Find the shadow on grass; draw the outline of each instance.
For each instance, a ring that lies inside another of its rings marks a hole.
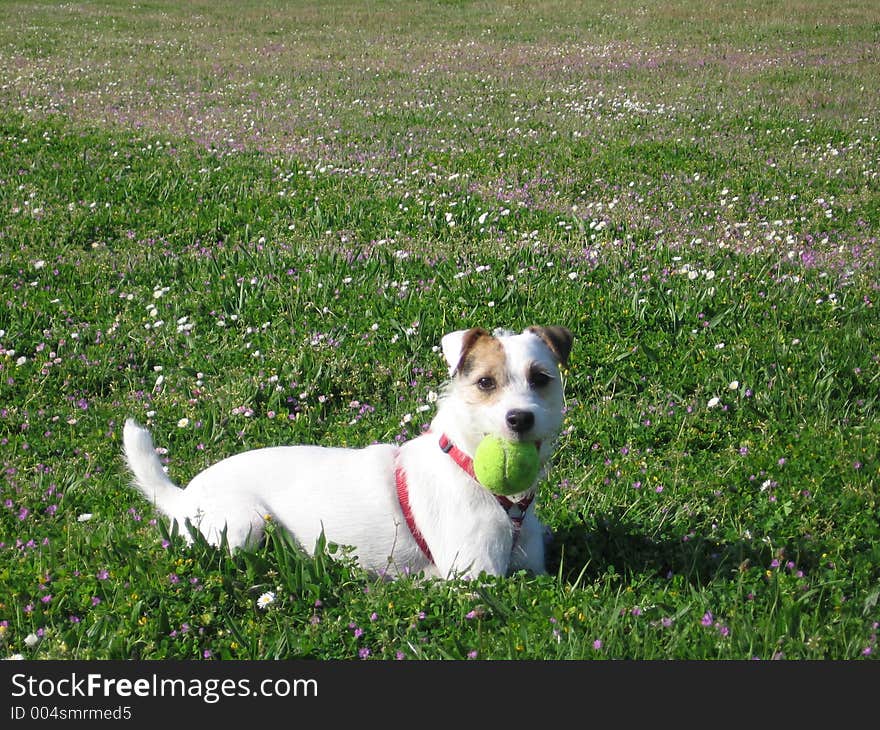
[[[626,575],[654,575],[665,578],[680,574],[692,585],[704,585],[719,577],[731,576],[750,567],[769,568],[774,559],[793,560],[799,569],[806,570],[817,566],[820,550],[819,546],[800,541],[783,546],[771,546],[759,541],[720,541],[695,533],[682,536],[648,536],[638,524],[618,515],[606,515],[588,523],[573,524],[557,528],[547,549],[547,570],[552,575],[560,574],[564,581],[590,580],[611,570]]]

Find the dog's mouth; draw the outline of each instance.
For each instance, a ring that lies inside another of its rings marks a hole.
[[[540,455],[541,448],[544,441],[539,439],[532,440],[525,438],[518,438],[514,433],[514,438],[510,439],[510,440],[522,443],[533,443]],[[484,438],[488,436],[493,435],[487,431],[483,436]]]

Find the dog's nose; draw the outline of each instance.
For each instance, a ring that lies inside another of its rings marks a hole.
[[[521,409],[511,409],[506,415],[506,420],[507,424],[514,433],[520,434],[528,431],[533,427],[535,420],[534,413],[530,411]]]

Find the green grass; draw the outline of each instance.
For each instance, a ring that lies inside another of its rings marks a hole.
[[[878,92],[873,55],[880,16],[871,2],[817,3],[770,8],[744,0],[715,6],[683,1],[655,10],[638,3],[384,3],[371,13],[361,4],[204,3],[182,12],[172,3],[4,3],[0,57],[14,72],[0,87],[0,653],[38,658],[229,658],[852,659],[876,656],[880,592],[878,246]],[[306,559],[274,531],[261,550],[231,555],[202,543],[188,548],[127,485],[119,434],[129,414],[149,423],[178,484],[223,457],[251,447],[298,442],[356,446],[407,439],[428,422],[446,369],[435,346],[453,328],[556,324],[568,325],[576,339],[566,379],[565,426],[553,468],[539,490],[539,515],[555,532],[547,575],[441,582],[374,580],[353,565],[340,545]],[[264,610],[256,600],[271,590],[276,600]]]

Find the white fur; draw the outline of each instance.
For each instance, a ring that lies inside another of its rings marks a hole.
[[[480,440],[488,433],[539,441],[542,464],[548,460],[561,424],[562,391],[556,354],[532,331],[515,334],[498,330],[494,334],[503,345],[509,383],[491,404],[467,404],[467,389],[475,387],[456,374],[446,385],[429,432],[400,445],[374,445],[359,449],[299,445],[263,448],[232,455],[199,473],[184,490],[177,487],[164,471],[148,431],[129,418],[124,427],[124,453],[136,487],[185,534],[187,520],[213,544],[219,544],[224,530],[230,549],[251,547],[261,540],[267,518],[289,532],[305,551],[311,553],[322,533],[328,542],[352,547],[359,564],[373,573],[393,575],[410,572],[445,578],[457,575],[504,574],[523,568],[536,573],[544,572],[544,531],[531,504],[515,540],[513,523],[494,496],[465,473],[437,444],[443,432],[463,451],[472,456]],[[432,564],[417,545],[403,516],[396,489],[395,466],[398,460],[406,472],[412,514],[433,556]],[[528,409],[535,414],[535,424],[528,434],[512,434],[505,418],[510,409]],[[444,336],[442,346],[451,374],[455,374],[466,330]],[[530,387],[525,374],[536,361],[553,377],[551,383],[540,390]]]

